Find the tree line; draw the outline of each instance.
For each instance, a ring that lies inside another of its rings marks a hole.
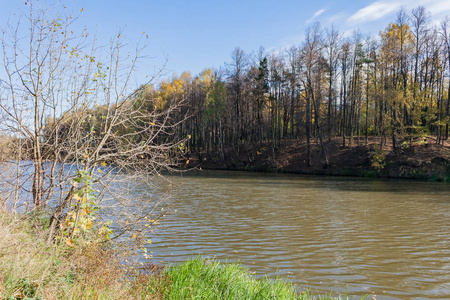
[[[225,159],[224,148],[268,143],[275,148],[281,146],[284,141],[296,140],[307,145],[308,164],[311,164],[311,143],[320,144],[325,164],[328,159],[325,145],[332,140],[340,139],[343,148],[366,143],[371,136],[379,137],[380,143],[391,142],[396,152],[412,143],[419,137],[426,135],[436,135],[438,143],[447,140],[449,135],[450,103],[449,75],[450,71],[450,21],[448,17],[435,26],[431,24],[429,14],[422,5],[408,12],[403,8],[396,14],[396,19],[377,35],[369,37],[356,30],[349,36],[342,34],[333,26],[322,29],[318,22],[306,29],[304,40],[301,45],[268,54],[262,48],[255,52],[247,53],[238,47],[231,52],[231,60],[218,70],[206,69],[195,77],[187,72],[162,82],[157,86],[142,86],[140,95],[145,98],[155,98],[161,107],[170,103],[184,103],[182,107],[173,117],[174,123],[188,115],[187,121],[177,125],[176,136],[179,140],[188,137],[188,150],[196,154],[205,151],[214,153]]]

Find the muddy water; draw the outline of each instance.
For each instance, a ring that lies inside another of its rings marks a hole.
[[[332,290],[342,295],[347,290],[350,295],[370,295],[367,299],[429,299],[450,298],[450,184],[399,180],[376,180],[328,177],[315,177],[234,172],[203,171],[171,177],[180,186],[175,190],[172,200],[166,206],[170,213],[152,238],[153,242],[148,248],[153,254],[153,261],[166,263],[179,262],[200,254],[230,262],[240,262],[258,276],[264,276],[288,278],[300,286],[322,293]]]

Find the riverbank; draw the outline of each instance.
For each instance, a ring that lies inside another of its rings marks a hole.
[[[58,299],[224,299],[334,299],[329,296],[323,297],[310,295],[306,292],[298,293],[294,286],[282,280],[256,279],[245,269],[236,264],[225,264],[200,258],[196,258],[168,268],[152,264],[123,264],[124,253],[117,251],[113,245],[95,242],[72,246],[63,243],[47,244],[45,240],[47,233],[45,224],[46,219],[39,215],[23,216],[14,216],[6,212],[0,212],[0,299],[33,299],[37,300]]]
[[[403,145],[397,152],[393,151],[392,143],[388,141],[382,143],[378,137],[370,137],[367,144],[362,137],[360,141],[354,140],[352,146],[342,147],[342,139],[333,139],[329,141],[324,141],[324,152],[317,141],[311,145],[311,164],[308,166],[306,143],[300,142],[296,140],[286,141],[275,147],[270,143],[256,144],[252,146],[244,145],[237,147],[225,149],[224,153],[225,159],[221,159],[219,153],[209,152],[203,152],[198,155],[191,154],[180,163],[186,168],[200,168],[207,169],[253,171],[298,173],[299,174],[393,178],[432,180],[450,182],[450,142],[446,141],[439,145],[433,137],[415,139]]]

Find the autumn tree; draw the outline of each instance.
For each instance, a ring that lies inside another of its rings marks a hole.
[[[399,135],[405,123],[410,117],[408,107],[410,105],[407,88],[408,70],[406,66],[408,54],[412,52],[413,46],[413,36],[406,21],[405,11],[401,10],[398,14],[398,23],[391,23],[381,35],[382,39],[382,54],[386,64],[384,79],[386,102],[389,106],[390,113],[387,117],[391,120],[391,133],[394,150],[397,150],[399,143]]]

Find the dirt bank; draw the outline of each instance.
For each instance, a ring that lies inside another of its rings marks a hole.
[[[214,152],[203,152],[196,155],[190,154],[180,163],[187,168],[195,168],[230,170],[239,170],[296,173],[322,175],[360,176],[375,177],[443,180],[450,181],[450,145],[448,141],[443,144],[437,144],[433,136],[425,139],[415,140],[403,145],[395,154],[391,142],[381,143],[381,138],[371,137],[367,145],[362,138],[359,143],[355,139],[351,147],[347,143],[346,148],[342,146],[342,139],[334,139],[325,142],[324,147],[328,161],[327,165],[325,156],[317,142],[313,143],[311,149],[311,165],[307,163],[306,145],[305,141],[293,140],[284,142],[274,147],[271,143],[258,144],[251,146],[242,146],[224,149],[225,158],[222,162],[219,154]]]

